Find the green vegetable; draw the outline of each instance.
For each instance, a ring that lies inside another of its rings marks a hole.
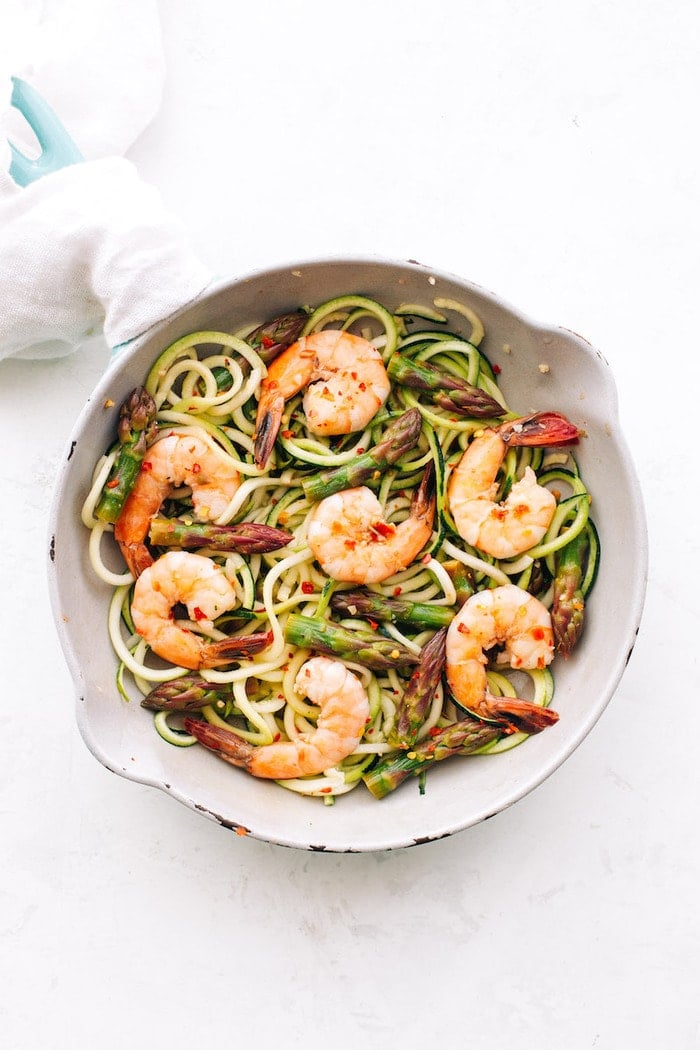
[[[209,523],[190,523],[177,518],[172,519],[158,515],[152,520],[149,533],[150,543],[155,546],[174,546],[187,549],[206,547],[219,551],[236,551],[249,554],[270,552],[285,546],[293,539],[292,535],[279,529],[260,523],[245,522],[229,526],[219,526]]]
[[[418,409],[410,409],[387,426],[382,441],[368,451],[357,456],[355,460],[347,464],[324,471],[304,479],[302,483],[306,497],[313,501],[319,501],[338,491],[362,485],[371,480],[377,480],[386,469],[398,461],[403,455],[417,444],[422,429],[422,419]]]
[[[457,754],[465,755],[472,754],[497,738],[501,732],[498,728],[473,719],[465,719],[442,728],[433,730],[430,736],[416,745],[409,751],[404,750],[392,752],[382,757],[363,777],[364,783],[376,799],[381,799],[401,785],[409,776],[426,773],[436,763]]]
[[[455,616],[454,608],[415,602],[397,597],[386,597],[368,590],[335,592],[330,603],[333,612],[383,623],[388,622],[428,629],[438,629],[448,625]]]
[[[120,409],[118,429],[120,448],[95,509],[96,516],[101,520],[113,524],[119,517],[125,502],[135,483],[147,448],[155,432],[156,405],[150,394],[142,387],[137,387],[126,399]]]
[[[475,418],[490,418],[503,416],[506,411],[501,404],[481,389],[427,362],[419,363],[395,353],[389,362],[387,369],[389,377],[399,384],[428,394],[431,400],[440,407],[450,412]]]
[[[418,657],[404,646],[373,631],[349,630],[324,620],[293,614],[288,617],[285,627],[285,640],[298,647],[358,662],[374,670],[380,670],[410,666],[418,662]]]
[[[445,662],[445,652],[447,628],[443,627],[423,646],[420,656],[420,663],[408,683],[397,709],[396,727],[391,739],[391,743],[402,748],[410,748],[414,746],[430,705],[440,682]]]

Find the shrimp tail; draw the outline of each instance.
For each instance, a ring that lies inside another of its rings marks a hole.
[[[120,550],[128,568],[132,575],[137,578],[148,568],[154,564],[154,559],[147,545],[142,542],[136,542],[130,543],[123,541],[119,541]]]
[[[476,713],[485,720],[493,720],[504,723],[514,731],[536,734],[558,722],[559,716],[556,711],[518,698],[502,697],[494,697],[487,694],[480,702]]]
[[[553,412],[536,412],[531,415],[508,421],[495,428],[502,441],[507,445],[522,446],[555,446],[568,445],[577,443],[580,435],[578,428],[561,413]]]
[[[256,426],[254,437],[254,454],[255,464],[261,469],[265,468],[272,453],[282,419],[285,402],[281,395],[274,395],[267,404],[261,402],[262,408]]]
[[[227,664],[233,661],[253,655],[265,649],[273,642],[273,631],[268,631],[242,636],[234,636],[210,643],[202,646],[200,668],[212,668]]]
[[[418,488],[412,497],[411,508],[411,517],[421,520],[433,520],[436,504],[436,485],[434,465],[432,460],[428,465]]]
[[[255,750],[249,742],[240,737],[235,733],[213,725],[203,720],[191,718],[184,718],[183,723],[184,729],[206,748],[216,753],[219,757],[233,765],[248,770]]]

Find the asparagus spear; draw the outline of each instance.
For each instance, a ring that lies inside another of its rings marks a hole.
[[[278,354],[296,341],[300,335],[308,316],[304,311],[299,310],[282,315],[261,325],[248,335],[246,340],[258,353],[264,363],[269,364]]]
[[[187,549],[202,547],[209,547],[219,551],[237,551],[248,554],[269,552],[285,546],[293,539],[291,534],[264,524],[247,522],[229,526],[219,526],[209,523],[189,523],[178,518],[172,519],[159,515],[152,519],[149,534],[150,543],[155,546],[175,546]]]
[[[457,560],[442,563],[444,567],[451,579],[456,591],[458,605],[461,607],[464,603],[475,591],[474,579],[470,569],[461,562]]]
[[[433,402],[448,411],[476,418],[490,418],[503,416],[507,411],[501,404],[479,388],[458,377],[446,372],[427,362],[417,362],[395,353],[390,360],[387,369],[388,375],[399,384],[427,393]]]
[[[584,564],[588,551],[588,539],[584,529],[574,539],[561,550],[558,560],[556,574],[553,585],[553,600],[551,614],[556,650],[567,658],[581,636],[584,626],[584,596],[580,588]]]
[[[261,325],[249,334],[246,341],[258,354],[265,364],[269,363],[298,338],[307,319],[307,314],[302,311],[296,311],[278,317]],[[221,367],[216,367],[212,369],[219,392],[227,390],[232,386],[232,376],[228,369]],[[245,374],[249,368],[247,361],[241,361],[241,367]]]
[[[403,750],[392,752],[382,757],[377,764],[363,776],[363,781],[375,798],[381,799],[394,790],[408,777],[426,771],[436,762],[457,754],[466,755],[473,753],[501,735],[503,729],[472,719],[465,719],[440,729],[435,729],[427,739],[414,746],[410,751]]]
[[[445,651],[447,627],[442,627],[422,649],[419,666],[410,679],[398,706],[396,726],[390,742],[399,747],[409,749],[415,745],[419,731],[425,719],[426,714],[440,681],[445,661]]]
[[[453,608],[414,602],[398,597],[391,598],[369,591],[360,590],[334,593],[330,602],[332,610],[341,614],[381,622],[389,622],[429,629],[437,629],[447,626],[454,619],[455,612]]]
[[[318,501],[336,492],[361,485],[370,480],[379,478],[382,472],[398,461],[402,455],[414,447],[418,441],[422,425],[422,418],[418,409],[414,408],[404,413],[390,424],[385,431],[382,441],[366,452],[359,455],[350,463],[321,472],[304,480],[303,486],[306,497],[313,501]]]
[[[155,431],[156,404],[150,394],[142,387],[136,387],[125,400],[120,409],[117,431],[121,447],[113,465],[95,510],[97,517],[106,522],[115,523],[136,480],[148,445]]]
[[[221,699],[229,699],[231,695],[231,683],[217,685],[195,674],[183,676],[172,681],[159,684],[141,701],[141,706],[151,710],[184,711],[197,711]]]
[[[408,667],[418,662],[418,656],[392,639],[384,637],[372,631],[348,630],[324,620],[293,614],[288,617],[285,627],[285,638],[287,642],[301,648],[313,650],[328,655],[356,661],[374,670]]]

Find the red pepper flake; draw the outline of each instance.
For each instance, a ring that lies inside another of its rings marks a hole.
[[[273,738],[273,742],[278,742],[281,738],[281,732],[280,734],[279,732],[275,734]]]
[[[241,826],[237,826],[235,830],[235,834],[240,837],[243,837],[249,834],[248,829]]]
[[[359,389],[364,392],[367,388],[365,383],[363,382],[362,381],[359,385]]]
[[[434,737],[440,735],[441,731],[440,727],[434,726],[429,731],[429,736]]]
[[[194,617],[197,621],[201,621],[207,619],[206,615],[199,606],[195,606],[193,610]]]
[[[331,787],[327,787],[320,789],[320,793],[331,793],[332,789]]]
[[[374,523],[371,527],[372,531],[385,538],[393,535],[395,531],[395,527],[393,524],[384,522],[380,520]]]
[[[152,462],[144,460],[141,465],[141,470],[148,472],[153,469]]]
[[[493,371],[495,375],[499,375],[502,371],[501,366],[497,365],[499,364],[494,364],[493,367]]]
[[[288,429],[282,431],[282,436],[287,439],[289,439],[293,437],[293,431],[292,431]]]
[[[370,619],[369,618],[368,622],[372,630],[377,630],[378,626],[378,623]]]
[[[311,581],[303,581],[301,585],[301,589],[304,594],[310,594],[314,593],[315,588]]]
[[[361,454],[365,452],[365,449],[361,447],[356,450],[358,454]]]
[[[200,464],[198,463],[194,463],[191,468],[193,474],[197,474],[201,472],[202,469]]]
[[[270,348],[275,345],[274,341],[271,337],[263,335],[261,339],[262,346],[266,348]]]
[[[538,627],[533,628],[531,633],[534,640],[540,641],[543,640],[545,634],[544,629],[540,626],[536,626]]]
[[[401,596],[399,595],[403,592],[401,586],[396,586],[393,591],[393,595],[396,597]]]
[[[106,487],[109,489],[113,489],[117,487],[119,483],[118,479],[114,478],[107,483]]]

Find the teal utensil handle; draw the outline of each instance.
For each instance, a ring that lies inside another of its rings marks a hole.
[[[47,174],[79,162],[84,159],[73,141],[53,111],[38,91],[21,79],[13,77],[12,106],[22,114],[34,133],[42,151],[37,158],[28,158],[10,140],[11,160],[9,174],[18,185],[25,186]]]

